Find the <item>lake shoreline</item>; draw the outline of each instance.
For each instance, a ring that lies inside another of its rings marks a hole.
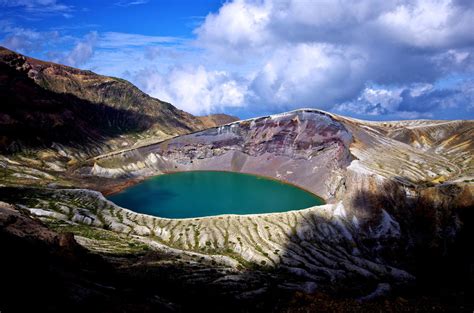
[[[143,176],[129,179],[123,182],[111,185],[99,190],[105,197],[108,197],[119,193],[130,187],[132,187],[142,182],[152,178],[157,177],[164,175],[168,175],[180,173],[197,172],[214,172],[233,173],[254,176],[274,181],[294,187],[302,190],[311,194],[317,198],[325,204],[329,203],[324,198],[308,189],[287,181],[264,175],[245,172],[240,172],[220,170],[193,170],[189,171],[164,171],[160,174],[149,176]]]
[[[224,171],[172,171],[138,180],[123,183],[112,191],[123,190],[119,192],[110,192],[106,194],[107,199],[122,207],[131,208],[134,212],[165,218],[195,218],[228,214],[235,214],[239,215],[273,213],[304,209],[315,206],[327,204],[324,199],[305,189],[284,181],[269,177],[247,173]]]

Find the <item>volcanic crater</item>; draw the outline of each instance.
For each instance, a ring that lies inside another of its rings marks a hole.
[[[205,308],[216,293],[238,308],[249,299],[267,296],[265,304],[283,291],[325,292],[364,301],[391,293],[398,294],[414,286],[422,288],[472,286],[472,265],[474,261],[470,240],[473,236],[474,146],[474,121],[438,121],[430,120],[371,122],[341,116],[313,109],[304,109],[211,127],[216,119],[230,121],[231,117],[198,118],[148,96],[126,81],[28,58],[2,48],[0,54],[2,113],[2,127],[6,135],[0,138],[3,177],[0,195],[0,220],[4,244],[27,248],[11,255],[9,269],[23,262],[32,245],[41,252],[38,257],[51,266],[59,256],[58,281],[71,281],[70,303],[86,304],[91,294],[109,295],[109,306],[131,292],[117,282],[119,275],[103,279],[110,282],[110,289],[88,272],[99,274],[101,266],[110,266],[121,273],[139,289],[144,284],[156,293],[142,301],[173,311],[166,303],[167,296],[189,309],[194,302],[184,303],[178,297],[185,286]],[[137,213],[103,197],[156,175],[190,171],[223,171],[263,176],[295,185],[323,198],[326,204],[286,212],[246,215],[231,214],[181,219],[159,217]],[[83,272],[61,276],[63,265],[71,262]],[[175,292],[159,289],[149,276],[165,280]],[[33,100],[23,97],[21,90],[28,90]],[[11,300],[22,288],[18,286],[11,291]],[[83,274],[90,280],[70,279]],[[125,299],[142,299],[136,293]]]

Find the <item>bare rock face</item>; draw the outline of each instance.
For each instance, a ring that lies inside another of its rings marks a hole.
[[[315,110],[299,110],[282,114],[242,121],[170,139],[157,144],[96,159],[90,174],[114,177],[142,177],[176,171],[203,170],[224,170],[262,175],[293,183],[325,198],[329,204],[301,211],[245,217],[233,216],[183,220],[169,220],[151,217],[146,227],[171,246],[186,250],[207,249],[206,242],[211,242],[213,251],[231,251],[248,262],[284,268],[298,276],[320,283],[359,277],[355,280],[381,281],[397,283],[410,281],[418,271],[419,251],[429,251],[430,255],[441,258],[455,248],[470,222],[469,208],[474,205],[472,177],[472,139],[463,134],[472,130],[473,121],[438,122],[434,121],[400,122],[367,122],[338,116]],[[114,219],[117,230],[125,228]],[[417,144],[425,136],[424,146]]]
[[[349,148],[352,138],[345,126],[325,113],[310,111],[297,111],[291,113],[233,123],[165,141],[159,144],[145,147],[121,154],[98,159],[92,171],[96,175],[133,175],[143,172],[144,168],[151,169],[150,174],[165,172],[196,170],[221,170],[256,174],[283,180],[300,186],[326,198],[330,198],[334,195],[345,169],[352,162]],[[123,164],[119,169],[109,169],[108,173],[104,168],[108,162],[124,163],[120,160],[131,160],[132,162]]]

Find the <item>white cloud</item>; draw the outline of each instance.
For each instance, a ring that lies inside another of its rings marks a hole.
[[[473,5],[462,7],[452,0],[382,1],[373,0],[351,1],[335,1],[331,0],[309,1],[288,0],[278,1],[265,0],[256,2],[241,0],[231,2],[225,3],[218,13],[208,15],[204,23],[196,31],[200,42],[211,47],[225,47],[244,48],[266,46],[270,47],[282,42],[332,42],[365,45],[376,41],[383,44],[400,44],[421,47],[438,47],[474,41],[474,34],[471,30],[474,17]]]
[[[115,5],[122,7],[127,7],[132,6],[145,4],[149,2],[149,0],[123,0],[115,3]]]
[[[157,44],[174,44],[183,42],[184,40],[176,37],[162,36],[150,36],[138,34],[125,33],[115,32],[106,32],[100,34],[98,45],[99,47],[113,49],[129,47],[142,47]]]
[[[15,7],[24,9],[27,12],[36,16],[61,15],[67,18],[72,17],[71,13],[74,9],[74,7],[70,5],[65,4],[60,1],[54,0],[0,0],[0,7],[15,8]]]
[[[224,108],[229,107],[239,107],[244,105],[245,96],[247,92],[246,87],[228,73],[224,71],[208,71],[202,66],[195,67],[190,66],[186,67],[175,67],[163,74],[155,69],[144,69],[134,74],[134,79],[138,86],[151,95],[165,101],[172,103],[181,109],[191,113],[200,115],[215,112],[223,112]]]
[[[39,32],[31,29],[13,26],[7,23],[8,24],[0,25],[0,32],[6,34],[0,43],[1,45],[18,52],[27,53],[31,52],[31,51],[43,49],[47,45],[61,41],[62,39],[59,32],[55,31]]]
[[[351,110],[349,103],[361,103],[353,100],[360,96],[369,104],[364,111],[368,114],[384,114],[405,107],[409,110],[423,110],[423,106],[413,105],[412,100],[435,101],[436,105],[424,104],[424,108],[437,106],[444,96],[433,93],[423,98],[405,96],[402,106],[397,107],[401,96],[391,87],[387,90],[364,89],[367,84],[377,84],[387,86],[410,86],[410,91],[415,92],[415,85],[431,84],[444,76],[463,72],[473,76],[474,68],[474,33],[471,28],[474,17],[474,4],[448,0],[386,1],[371,0],[353,1],[335,1],[331,0],[311,1],[286,0],[278,1],[265,0],[256,1],[235,0],[224,4],[217,13],[209,14],[202,25],[196,30],[198,44],[222,58],[243,63],[254,62],[252,71],[246,73],[254,76],[248,81],[249,91],[245,102],[257,105],[266,105],[269,110],[278,110],[309,106],[330,109],[346,107]]]
[[[64,64],[76,67],[85,63],[93,56],[94,52],[94,45],[96,44],[98,35],[97,36],[97,32],[92,32],[87,34],[83,40],[79,41],[69,53],[61,60]]]
[[[350,112],[358,114],[377,115],[396,112],[402,100],[401,94],[404,88],[395,88],[379,87],[367,86],[363,90],[356,100],[345,102],[336,106],[335,109],[340,112]]]
[[[435,88],[435,86],[430,84],[414,84],[407,86],[399,87],[377,86],[366,86],[357,99],[342,103],[335,106],[336,112],[364,115],[390,115],[401,118],[429,118],[433,116],[433,112],[447,109],[468,110],[473,108],[474,94],[474,81],[471,80],[466,82],[459,82],[446,88]]]
[[[285,47],[277,50],[257,74],[251,83],[252,90],[256,96],[255,102],[263,103],[269,106],[277,106],[283,109],[289,109],[297,107],[316,105],[321,108],[330,108],[335,100],[342,101],[357,94],[360,88],[360,77],[364,75],[365,56],[354,50],[348,49],[343,49],[326,44],[299,44],[295,46]]]
[[[104,32],[80,39],[76,37],[65,39],[64,34],[38,32],[34,30],[20,29],[4,31],[3,44],[24,53],[55,41],[62,41],[60,52],[50,49],[55,60],[90,69],[106,75],[125,76],[144,90],[183,109],[196,114],[224,111],[229,108],[244,107],[248,110],[269,113],[302,107],[316,107],[345,114],[388,115],[427,117],[432,110],[454,107],[461,108],[472,108],[472,83],[450,88],[440,88],[436,82],[446,77],[459,76],[468,81],[474,77],[474,33],[471,28],[474,17],[474,2],[457,0],[389,0],[334,1],[264,0],[254,1],[237,0],[223,3],[219,11],[208,15],[195,30],[195,40],[164,36],[153,36],[116,32]],[[12,2],[27,8],[30,2],[36,8],[63,4],[58,0],[16,0]],[[115,1],[123,6],[141,4],[147,0]],[[64,45],[71,50],[65,53]]]
[[[392,40],[396,40],[409,46],[424,47],[447,47],[463,44],[467,41],[474,42],[474,33],[472,31],[474,16],[474,11],[472,7],[464,7],[456,6],[454,1],[446,0],[418,0],[414,4],[409,2],[398,5],[395,9],[381,15],[378,19],[377,24],[383,32],[392,36]]]
[[[266,29],[270,16],[271,5],[269,2],[259,3],[253,3],[242,0],[235,0],[237,1],[227,3],[222,6],[217,14],[209,14],[202,25],[194,31],[198,36],[198,43],[206,47],[216,50],[226,57],[233,57],[238,56],[250,49],[256,49],[262,46],[268,40],[270,35]],[[238,48],[238,50],[232,49],[233,48]]]

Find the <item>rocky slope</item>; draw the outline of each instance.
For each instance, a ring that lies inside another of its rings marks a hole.
[[[239,120],[237,117],[224,114],[213,114],[205,116],[200,116],[196,117],[205,125],[205,128],[209,128],[221,125],[226,124]]]
[[[399,312],[456,309],[435,303],[431,299],[409,299],[401,298],[370,302],[362,302],[344,298],[335,298],[321,292],[314,295],[303,292],[291,292],[296,286],[294,276],[256,268],[248,271],[235,269],[219,264],[209,254],[185,253],[179,250],[158,249],[154,246],[150,249],[136,240],[137,236],[118,236],[114,231],[64,223],[57,221],[45,224],[18,207],[0,202],[0,242],[4,251],[0,269],[1,281],[8,287],[0,299],[0,306],[11,312],[20,312],[38,310],[53,312],[124,312],[189,312],[199,310],[210,312],[250,312],[254,311],[293,312],[321,311],[326,312],[377,312],[384,311]],[[103,249],[109,245],[120,249],[108,248],[106,252],[97,253],[99,246]],[[93,251],[82,248],[78,243],[89,246],[94,242]]]
[[[103,157],[96,158],[91,174],[110,177],[151,175],[163,172],[194,170],[225,170],[257,174],[283,180],[294,183],[326,198],[335,192],[342,176],[337,174],[351,163],[349,147],[352,137],[344,125],[333,120],[329,115],[301,111],[295,113],[249,120],[233,123],[165,141],[155,145],[150,145],[123,153],[116,153]]]
[[[110,136],[135,132],[147,131],[159,134],[175,135],[197,130],[203,127],[202,123],[195,117],[177,109],[170,104],[150,97],[131,84],[123,80],[95,74],[95,73],[48,62],[44,62],[17,54],[4,48],[0,48],[2,116],[3,151],[12,152],[34,145],[48,146],[55,142],[59,144],[85,144],[103,140]]]
[[[283,299],[297,289],[306,294],[321,293],[364,301],[394,295],[426,294],[442,302],[440,307],[430,303],[429,308],[472,311],[474,251],[470,242],[474,235],[474,198],[473,121],[413,121],[369,122],[308,109],[241,121],[221,116],[195,117],[142,93],[134,86],[122,80],[28,58],[0,48],[0,185],[0,240],[8,253],[2,275],[14,287],[4,303],[10,309],[17,301],[21,287],[14,277],[52,282],[45,290],[36,284],[26,291],[58,311],[73,307],[82,312],[94,306],[98,311],[149,310],[175,311],[201,308],[236,311],[295,309],[294,304],[273,303],[272,299]],[[241,216],[231,215],[186,219],[168,219],[139,214],[110,202],[100,193],[122,188],[153,175],[188,170],[221,170],[263,175],[295,184],[325,198],[326,205],[282,213]],[[47,294],[58,294],[64,303],[46,302]],[[36,259],[44,270],[37,270],[24,260]],[[193,298],[188,301],[179,300],[184,289]],[[202,130],[222,121],[228,124]],[[57,288],[63,280],[66,288]],[[374,311],[382,310],[375,304]]]
[[[125,80],[99,75],[92,72],[30,58],[0,47],[0,166],[5,169],[4,175],[7,182],[21,184],[34,183],[40,180],[64,184],[68,179],[62,173],[75,164],[89,158],[112,151],[127,149],[217,125],[222,120],[234,119],[225,115],[214,117],[195,117],[167,103],[149,96]],[[62,176],[59,182],[54,177]]]
[[[468,135],[474,125],[472,121],[439,122],[431,121],[416,121],[417,128],[425,127],[425,136],[438,136],[438,141],[432,141],[432,145],[420,149],[414,141],[402,141],[392,138],[394,127],[410,129],[414,125],[407,123],[372,123],[337,116],[314,110],[301,110],[289,113],[239,122],[171,139],[158,144],[97,159],[91,170],[92,175],[140,177],[174,171],[197,170],[220,170],[237,171],[268,176],[296,184],[325,198],[329,204],[304,211],[284,213],[279,217],[276,213],[264,218],[228,217],[223,223],[212,226],[216,218],[204,219],[203,231],[198,227],[200,240],[197,247],[205,247],[205,242],[210,241],[215,249],[228,249],[228,241],[236,244],[231,250],[251,262],[290,266],[294,271],[307,274],[314,279],[320,279],[332,271],[354,273],[367,268],[366,261],[395,266],[406,261],[396,255],[402,253],[414,254],[419,245],[428,244],[433,247],[433,253],[445,253],[436,248],[450,245],[456,236],[446,235],[461,233],[468,209],[473,204],[472,137]],[[172,221],[166,228],[171,243],[190,250],[197,245],[192,240],[196,234],[190,226],[195,221]],[[343,258],[328,247],[344,247],[345,254]],[[320,260],[322,250],[325,257],[332,256],[334,262]],[[353,256],[366,260],[350,261],[353,268],[345,264]],[[282,256],[274,251],[291,251]],[[450,145],[438,145],[439,141],[453,143]],[[420,220],[427,226],[420,230]],[[312,243],[302,246],[301,241]],[[390,270],[391,276],[399,272]],[[287,249],[287,245],[299,248]],[[445,129],[456,129],[450,132]]]
[[[420,288],[461,288],[462,305],[471,304],[473,251],[468,242],[472,236],[474,192],[472,121],[368,122],[339,116],[316,110],[305,109],[282,114],[236,122],[124,151],[119,151],[100,156],[76,168],[73,174],[83,180],[128,181],[168,172],[194,170],[224,170],[258,174],[290,182],[326,198],[326,205],[291,212],[245,216],[227,215],[215,217],[173,220],[139,214],[109,202],[99,193],[86,190],[66,189],[3,190],[1,197],[47,222],[57,221],[97,229],[106,229],[122,236],[131,236],[153,249],[202,258],[232,271],[252,273],[257,268],[277,277],[279,290],[296,289],[311,292],[318,290],[367,300],[412,287]],[[100,253],[113,250],[110,245],[87,239],[78,239],[81,244]],[[253,292],[267,294],[275,291],[262,282]],[[235,277],[228,273],[225,286],[235,284]],[[93,189],[104,190],[104,183],[99,184],[91,185]]]

